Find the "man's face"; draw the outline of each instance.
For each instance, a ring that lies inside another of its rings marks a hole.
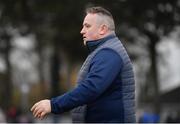
[[[98,16],[95,14],[87,14],[85,18],[84,17],[83,27],[80,33],[83,35],[84,44],[85,46],[87,41],[96,40],[100,38],[99,35],[100,26],[98,25],[97,20]]]

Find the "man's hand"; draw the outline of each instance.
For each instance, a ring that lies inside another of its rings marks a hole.
[[[50,100],[42,100],[34,104],[32,108],[31,107],[31,111],[32,111],[35,118],[43,119],[45,116],[47,114],[51,112],[51,109]]]

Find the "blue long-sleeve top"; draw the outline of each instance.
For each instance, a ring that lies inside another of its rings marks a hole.
[[[81,82],[77,82],[80,84],[72,90],[66,93],[65,94],[51,99],[51,112],[56,114],[64,112],[85,104],[90,104],[103,94],[105,90],[109,89],[108,88],[112,83],[115,79],[122,67],[122,60],[118,54],[114,51],[110,49],[101,49],[96,55],[93,59],[90,64],[90,69],[88,73],[86,78]],[[115,37],[112,35],[109,36],[99,40],[93,41],[88,41],[86,45],[89,51],[90,52],[94,51],[97,47],[101,45],[105,42],[110,38]]]

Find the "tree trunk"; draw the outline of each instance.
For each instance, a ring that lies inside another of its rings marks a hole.
[[[150,45],[150,52],[151,64],[150,71],[152,79],[151,80],[153,84],[154,91],[153,96],[153,105],[156,113],[159,113],[160,111],[160,106],[159,95],[160,97],[159,88],[158,74],[157,63],[157,55],[156,46],[157,42],[155,41],[156,42],[151,42]]]
[[[59,73],[60,67],[60,60],[58,46],[59,46],[58,43],[59,45],[58,41],[54,41],[54,52],[52,56],[51,63],[51,97],[55,97],[59,95],[60,94],[59,89],[59,85],[60,77]]]
[[[3,89],[2,97],[4,98],[3,103],[3,104],[4,107],[2,107],[6,109],[4,110],[9,110],[7,109],[11,106],[12,102],[12,96],[13,86],[11,80],[11,66],[10,62],[9,57],[11,46],[10,41],[10,37],[9,35],[5,33],[3,37],[4,42],[5,44],[4,53],[4,57],[6,65],[6,71],[4,84],[1,86],[5,87]]]

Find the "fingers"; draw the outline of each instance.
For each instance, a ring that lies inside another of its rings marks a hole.
[[[37,116],[39,109],[40,109],[38,105],[40,103],[36,103],[32,108],[31,110],[33,113],[34,117],[38,117]]]
[[[43,112],[41,113],[39,118],[42,120],[46,114],[47,113]]]
[[[41,117],[41,112],[42,114],[43,110],[42,108],[37,108],[36,110],[35,108],[34,114],[33,112],[34,117],[39,118]]]
[[[33,111],[33,116],[36,118],[42,118],[41,115],[42,112],[43,114],[43,109],[41,104],[40,103],[39,101],[38,103],[34,104],[32,108],[31,109],[32,113]]]
[[[34,111],[37,106],[38,106],[39,102],[36,103],[36,105],[35,103],[31,109],[32,113]]]
[[[49,100],[42,100],[38,102],[33,105],[31,109],[32,112],[34,117],[36,118],[43,119],[46,114],[49,113],[50,113],[51,109],[50,102]]]

